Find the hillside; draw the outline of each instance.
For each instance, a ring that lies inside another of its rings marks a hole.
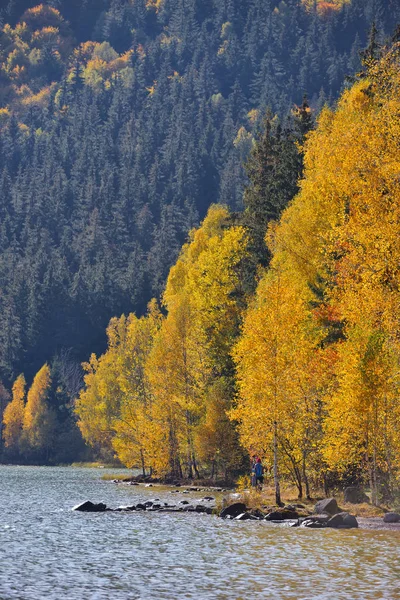
[[[174,263],[190,228],[199,223],[212,202],[223,203],[240,212],[245,175],[242,166],[254,141],[267,108],[284,122],[295,104],[299,105],[305,92],[315,112],[337,97],[346,76],[359,69],[359,49],[365,46],[373,18],[379,30],[389,32],[400,15],[397,3],[389,1],[318,2],[316,7],[299,1],[219,0],[52,1],[35,7],[35,2],[13,0],[1,11],[0,70],[0,377],[7,384],[23,370],[29,381],[43,364],[71,348],[73,360],[80,361],[105,348],[105,327],[112,316],[134,311],[141,315],[149,299],[162,291],[170,266]]]

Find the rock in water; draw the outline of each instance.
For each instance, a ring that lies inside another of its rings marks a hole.
[[[314,521],[310,519],[305,519],[305,520],[301,522],[300,527],[303,528],[321,528],[325,526],[324,524],[318,521]]]
[[[319,501],[315,506],[314,512],[317,514],[325,514],[334,515],[340,512],[337,502],[335,498],[331,498]]]
[[[95,504],[90,501],[86,501],[82,503],[77,505],[72,509],[73,511],[90,512],[103,512],[107,510],[107,506],[105,504],[101,503]]]
[[[320,526],[326,526],[326,524],[331,517],[327,515],[317,515],[319,516],[312,515],[314,516],[303,517],[299,519],[300,526],[309,527],[309,523],[317,523],[319,527]],[[307,521],[307,525],[303,525],[303,523],[306,523]]]
[[[355,516],[354,515],[346,514],[343,519],[343,528],[358,528],[358,522]]]
[[[245,512],[246,513],[242,513],[235,517],[234,520],[244,521],[251,520],[259,520],[258,518],[254,516],[249,513]]]
[[[400,514],[393,512],[389,512],[384,515],[383,521],[386,523],[396,523],[400,522]]]
[[[298,518],[299,516],[297,512],[297,511],[292,510],[288,510],[285,508],[281,510],[274,511],[265,516],[265,520],[269,521],[294,520]]]
[[[337,514],[327,521],[326,526],[330,528],[346,529],[353,528],[358,528],[358,523],[356,517],[345,512],[342,512]]]
[[[247,511],[246,505],[243,503],[235,503],[223,509],[220,514],[220,517],[223,518],[231,517],[234,518],[243,513]]]
[[[356,486],[350,486],[344,489],[344,501],[347,503],[357,504],[360,503],[368,503],[369,501],[368,497],[360,487]]]

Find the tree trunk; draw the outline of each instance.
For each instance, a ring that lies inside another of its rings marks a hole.
[[[194,453],[192,455],[192,461],[193,467],[195,474],[196,478],[199,479],[200,479],[199,470],[198,472],[197,462]]]
[[[140,450],[141,463],[143,476],[145,477],[146,475],[145,467],[145,463],[144,459],[143,450]]]
[[[311,498],[309,484],[309,482],[306,469],[306,455],[304,451],[303,454],[302,469],[303,475],[303,479],[305,484],[306,490],[306,496],[307,500],[310,500]]]
[[[282,503],[280,491],[280,485],[278,467],[278,452],[277,429],[277,423],[278,422],[274,421],[274,438],[273,442],[274,446],[274,459],[273,470],[274,474],[275,496],[276,503],[278,506],[282,506]]]
[[[393,480],[394,482],[393,473],[391,453],[391,446],[387,432],[388,430],[388,414],[387,399],[386,394],[384,399],[385,403],[385,408],[384,431],[384,439],[385,441],[384,446],[385,450],[387,467],[388,471],[387,496],[390,503],[393,499]]]
[[[323,480],[324,494],[326,498],[328,497],[329,493],[329,488],[327,479],[326,472],[323,472]]]
[[[376,471],[376,464],[375,447],[374,449],[372,461],[370,461],[369,476],[370,481],[371,497],[371,503],[375,506],[379,505],[378,504],[377,490]]]
[[[298,490],[298,499],[302,499],[303,497],[303,490],[301,474],[300,469],[296,466],[295,468],[296,482]]]

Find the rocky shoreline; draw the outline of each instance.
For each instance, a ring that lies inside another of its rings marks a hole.
[[[288,505],[279,508],[265,506],[262,510],[248,508],[244,502],[229,503],[230,497],[224,499],[225,506],[221,510],[217,508],[216,498],[212,496],[205,496],[199,499],[194,498],[181,500],[176,503],[170,503],[157,498],[135,504],[110,508],[103,503],[93,503],[87,500],[71,509],[80,512],[147,512],[168,513],[185,513],[215,515],[227,520],[244,521],[263,521],[273,526],[295,528],[295,527],[315,529],[329,528],[338,529],[352,529],[357,528],[374,530],[378,529],[400,531],[400,514],[394,513],[387,513],[383,519],[378,517],[369,518],[361,517],[356,517],[340,509],[334,497],[317,502],[313,512],[308,511],[305,506],[300,504]],[[204,491],[201,487],[191,487],[184,490],[175,490],[169,493],[186,493]],[[213,488],[219,491],[221,488]]]
[[[135,504],[125,506],[121,506],[113,509],[108,507],[103,503],[94,504],[90,501],[86,501],[74,507],[72,511],[85,512],[133,512],[140,511],[164,513],[175,513],[190,512],[199,514],[203,513],[211,515],[215,512],[215,498],[211,497],[205,497],[197,501],[191,503],[187,500],[183,500],[176,504],[170,504],[163,501],[158,498]]]

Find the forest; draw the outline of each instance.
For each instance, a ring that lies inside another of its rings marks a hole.
[[[335,485],[338,481],[369,481],[374,498],[393,496],[399,482],[397,380],[397,158],[398,34],[388,37],[400,15],[397,3],[383,0],[322,2],[210,0],[44,2],[13,1],[2,9],[0,43],[0,362],[3,457],[12,461],[66,463],[86,454],[84,439],[97,457],[117,456],[122,463],[168,477],[232,477],[247,468],[249,453],[259,453],[268,464],[279,454],[279,471],[297,485],[299,496],[310,494],[311,487]]]

